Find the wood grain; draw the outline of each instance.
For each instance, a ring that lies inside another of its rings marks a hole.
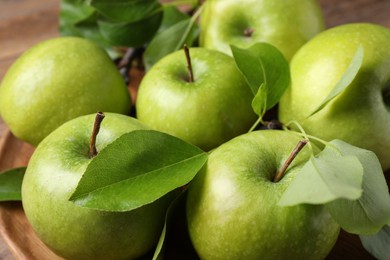
[[[32,1],[22,0],[0,0],[0,76],[2,78],[8,68],[17,57],[23,52],[32,46],[42,41],[59,35],[58,32],[58,25],[59,1],[45,0],[36,0]]]
[[[40,41],[59,36],[58,29],[59,0],[0,0],[0,78],[2,78],[11,64],[23,52]],[[20,202],[0,203],[0,259],[10,260],[15,259],[58,259],[35,235],[25,217]],[[319,0],[324,12],[327,26],[331,27],[350,22],[371,22],[390,27],[390,0]],[[26,165],[34,149],[33,147],[16,139],[7,129],[4,123],[0,118],[0,170]],[[342,232],[336,245],[327,259],[374,259],[362,247],[358,237],[353,235]],[[135,98],[136,89],[140,79],[143,75],[141,71],[133,71],[135,81],[131,82],[130,90]]]
[[[20,202],[4,202],[0,204],[0,233],[16,259],[54,259],[55,255],[37,238],[25,216]],[[13,136],[7,129],[0,143],[0,171],[16,167],[26,166],[34,149],[31,145],[20,141]],[[7,259],[11,259],[11,255],[5,255]]]
[[[363,22],[368,22],[380,24],[385,26],[390,27],[390,1],[386,0],[319,0],[321,5],[324,13],[326,23],[328,27],[333,27],[337,25],[348,23]]]

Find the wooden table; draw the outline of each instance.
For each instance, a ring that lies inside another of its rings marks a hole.
[[[0,0],[0,78],[1,80],[9,67],[18,56],[24,51],[35,44],[46,39],[58,36],[58,28],[59,0]],[[319,0],[324,11],[326,22],[328,27],[332,27],[340,24],[354,22],[371,22],[390,27],[390,0]],[[10,252],[7,246],[0,236],[0,259],[8,260],[16,258]],[[3,137],[6,127],[3,121],[0,118],[0,138]],[[367,259],[367,255],[355,255],[353,259]],[[351,256],[346,256],[346,258],[351,258]]]

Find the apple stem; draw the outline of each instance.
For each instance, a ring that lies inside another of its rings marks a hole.
[[[96,147],[96,139],[100,129],[100,126],[105,116],[106,115],[102,112],[98,112],[96,115],[94,123],[94,125],[92,133],[90,140],[89,153],[90,158],[91,158],[95,157],[98,153]]]
[[[298,154],[308,142],[308,140],[301,140],[294,149],[283,165],[281,169],[277,172],[273,180],[275,182],[279,182],[283,177],[284,176],[287,169],[292,162],[296,157]]]
[[[194,82],[194,79],[192,67],[190,53],[189,54],[189,49],[186,44],[183,48],[184,50],[187,62],[187,66],[189,73],[189,82]]]
[[[246,28],[244,31],[244,36],[247,37],[251,37],[254,32],[254,29],[250,28]]]

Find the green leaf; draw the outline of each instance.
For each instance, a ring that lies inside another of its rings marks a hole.
[[[107,40],[111,44],[115,46],[139,47],[145,44],[153,38],[158,29],[162,19],[162,11],[138,21],[132,22],[116,22],[106,19],[102,19],[98,21],[98,25],[103,38]]]
[[[261,102],[255,101],[253,105],[266,103],[266,111],[277,104],[290,83],[289,63],[278,49],[267,43],[257,43],[246,49],[242,49],[235,46],[231,46],[233,56],[238,67],[251,89],[254,95],[259,95],[256,99],[266,98],[266,100]],[[263,87],[266,94],[259,92],[259,88],[264,83]],[[255,106],[253,110],[257,113],[263,109]]]
[[[153,202],[173,190],[190,182],[206,161],[208,156],[204,151],[175,137],[160,132],[149,130],[138,130],[123,135],[104,149],[91,161],[70,200],[81,206],[106,211],[128,211]]]
[[[185,203],[185,197],[186,199],[185,193],[181,193],[179,196],[174,199],[168,209],[166,214],[164,226],[159,241],[157,245],[153,256],[153,260],[160,260],[164,259],[164,254],[165,248],[169,234],[172,230],[173,224],[173,222],[175,218],[178,214],[179,208],[184,207]]]
[[[144,63],[147,70],[163,57],[170,53],[180,49],[186,44],[187,46],[191,46],[197,37],[199,32],[198,27],[194,19],[188,18],[189,19],[182,20],[165,30],[157,34],[152,40],[146,49],[144,53]]]
[[[170,206],[167,211],[164,228],[162,232],[157,246],[154,253],[153,260],[174,259],[199,259],[189,237],[188,228],[186,220],[186,205],[187,191],[182,191],[172,202]]]
[[[159,28],[158,32],[166,31],[165,30],[179,22],[187,19],[191,17],[190,16],[181,11],[175,6],[168,5],[164,5],[163,8],[163,18]]]
[[[133,23],[138,22],[156,14],[157,13],[161,12],[161,4],[156,0],[92,0],[91,5],[97,9],[100,13],[114,22],[120,22]]]
[[[265,82],[267,86],[267,110],[271,108],[277,104],[290,83],[290,75],[289,64],[282,53],[278,49],[271,45],[266,43],[259,43],[250,47],[249,50],[253,52],[257,57],[260,57],[263,65],[265,76]]]
[[[95,9],[89,5],[88,5],[87,1],[83,0],[62,0],[60,5],[59,24],[59,28],[61,35],[66,36],[70,35],[73,36],[81,36],[79,29],[77,29],[75,25],[80,22],[85,20],[92,16],[95,12]]]
[[[233,56],[235,60],[237,66],[240,71],[245,78],[254,96],[258,91],[259,87],[266,82],[266,78],[265,71],[261,57],[257,57],[254,53],[252,53],[250,49],[243,49],[232,45],[231,48]]]
[[[376,234],[369,236],[360,235],[360,239],[364,248],[373,256],[377,259],[384,260],[390,260],[390,256],[389,252],[390,248],[390,226],[386,225]]]
[[[264,115],[264,114],[267,110],[267,105],[266,103],[268,91],[267,90],[266,83],[262,83],[258,89],[257,93],[252,101],[252,106],[255,113],[260,116]]]
[[[308,117],[309,117],[315,114],[324,108],[329,102],[335,98],[347,88],[352,82],[356,76],[362,64],[364,56],[364,51],[362,46],[360,45],[357,50],[347,70],[332,90],[328,95],[321,103]]]
[[[0,173],[0,201],[20,201],[21,199],[21,188],[24,175],[25,171],[26,171],[26,167],[19,167],[21,168],[16,168],[8,170],[4,172]]]
[[[88,19],[89,20],[82,21],[76,24],[75,27],[78,31],[79,35],[80,36],[86,39],[90,40],[94,42],[101,47],[106,50],[106,51],[112,59],[120,58],[123,54],[120,52],[114,49],[110,43],[104,38],[103,37],[98,27],[97,22],[96,20]]]
[[[299,173],[286,190],[279,201],[279,205],[284,206],[290,206],[304,203],[313,204],[323,204],[340,198],[344,198],[352,200],[357,199],[362,195],[362,188],[361,190],[363,171],[363,167],[357,158],[352,156],[346,156],[334,155],[327,146],[317,157],[313,157],[304,165]]]
[[[122,54],[112,48],[112,46],[102,35],[97,24],[98,14],[95,9],[86,3],[86,1],[74,1],[64,0],[61,2],[60,21],[60,32],[62,36],[75,36],[84,38],[90,40],[94,42],[101,47],[105,49],[111,58],[114,59],[120,57]]]
[[[390,197],[388,187],[379,160],[373,152],[353,146],[339,140],[335,140],[331,143],[344,155],[353,155],[357,157],[361,163],[364,171],[363,180],[363,195],[357,200],[351,200],[339,199],[326,204],[327,209],[342,228],[350,233],[369,235],[376,233],[386,224],[390,223]]]
[[[168,212],[166,215],[164,224],[163,229],[161,234],[157,245],[153,256],[152,260],[163,260],[164,258],[164,248],[167,230],[168,220],[170,218],[169,216],[170,208],[168,208]]]

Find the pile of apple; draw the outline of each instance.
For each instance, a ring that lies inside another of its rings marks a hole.
[[[351,24],[325,29],[320,7],[316,1],[248,1],[208,0],[201,6],[199,28],[199,44],[172,52],[160,58],[146,70],[138,90],[135,107],[122,75],[105,50],[91,41],[80,37],[61,37],[42,42],[24,53],[11,67],[0,84],[0,115],[17,138],[36,146],[21,184],[21,196],[24,210],[31,225],[42,241],[58,255],[67,259],[162,259],[178,212],[185,209],[185,227],[194,250],[180,256],[184,259],[192,257],[208,259],[323,259],[329,254],[338,238],[340,227],[348,232],[360,235],[367,249],[378,258],[386,256],[386,244],[372,250],[370,237],[376,234],[385,242],[390,223],[390,197],[384,174],[390,167],[390,29],[379,25],[363,23]]]

